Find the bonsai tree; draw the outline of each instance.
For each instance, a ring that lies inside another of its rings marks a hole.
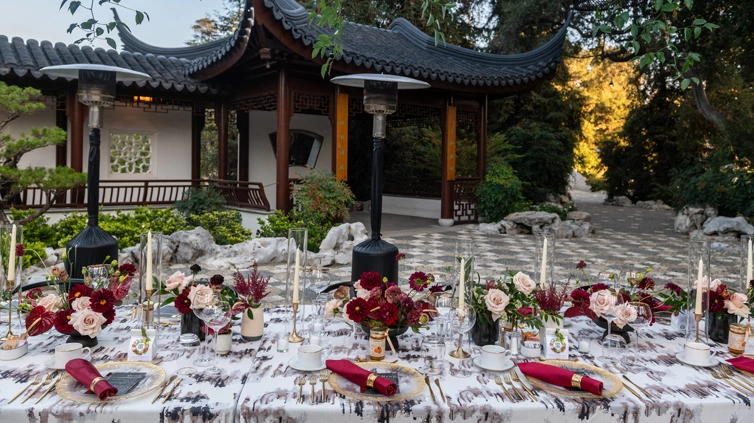
[[[44,104],[35,100],[41,96],[40,90],[32,88],[21,88],[0,82],[0,223],[6,224],[10,223],[6,211],[15,197],[28,188],[36,188],[41,190],[42,198],[46,201],[41,208],[14,223],[25,224],[32,221],[47,211],[57,199],[69,189],[86,184],[86,175],[75,171],[69,167],[44,168],[30,166],[24,169],[18,167],[19,162],[25,153],[52,145],[63,145],[66,141],[66,131],[56,127],[33,127],[28,134],[22,133],[16,138],[3,132],[9,123],[24,115],[31,114],[45,108]]]

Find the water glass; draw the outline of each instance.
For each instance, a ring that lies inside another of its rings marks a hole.
[[[420,368],[420,373],[432,375],[441,375],[444,373],[446,348],[445,340],[439,336],[429,335],[424,338],[421,345],[421,352],[424,363],[424,367]]]

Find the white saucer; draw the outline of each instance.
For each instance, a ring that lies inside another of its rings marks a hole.
[[[506,371],[514,367],[515,367],[515,363],[511,360],[507,360],[502,367],[487,367],[482,364],[481,356],[473,357],[473,364],[480,368],[491,371],[496,371],[500,372],[502,371]]]
[[[54,356],[44,362],[44,364],[47,368],[57,370],[65,370],[65,366],[59,367],[58,368],[55,364],[55,358]],[[91,356],[88,354],[80,358],[82,358],[87,361],[91,361]]]
[[[288,363],[288,365],[292,368],[296,370],[303,371],[316,371],[321,370],[326,368],[326,363],[325,365],[324,361],[320,363],[320,365],[315,367],[309,368],[300,367],[298,364],[298,357],[293,357]]]
[[[701,365],[688,362],[685,357],[685,353],[681,352],[676,355],[676,357],[680,362],[691,366],[698,367],[714,367],[720,364],[720,362],[717,358],[713,357],[710,357],[710,362],[707,364],[703,364]]]

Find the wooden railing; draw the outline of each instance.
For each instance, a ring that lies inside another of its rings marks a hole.
[[[269,211],[270,207],[262,183],[224,180],[101,180],[99,189],[101,206],[170,205],[181,199],[190,187],[207,186],[214,188],[224,197],[228,205],[245,208]],[[38,208],[46,204],[47,199],[41,189],[32,187],[21,193],[13,207],[21,209]],[[55,208],[84,208],[86,204],[86,187],[68,190],[54,205]]]

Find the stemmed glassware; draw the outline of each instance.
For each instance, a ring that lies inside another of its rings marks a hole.
[[[646,328],[651,324],[653,316],[651,308],[648,304],[641,302],[631,302],[627,304],[636,312],[636,318],[630,323],[636,334],[635,354],[631,363],[627,362],[626,364],[637,366],[639,362],[639,347],[640,331]]]
[[[449,314],[453,307],[455,300],[450,292],[445,292],[436,296],[434,309],[437,310],[437,315],[434,322],[435,330],[436,335],[445,338],[450,337],[451,333],[451,330],[449,322]]]
[[[195,308],[194,313],[204,322],[206,326],[212,329],[216,333],[213,337],[215,344],[215,351],[217,346],[217,335],[218,331],[227,326],[231,319],[231,306],[227,301],[222,301],[218,295],[214,294],[205,294],[207,297],[212,296],[208,302],[209,304],[202,308]],[[206,345],[203,357],[193,361],[195,365],[203,367],[213,366],[216,362],[216,353],[214,358],[209,356]],[[207,298],[198,300],[201,302],[207,301]],[[198,298],[201,294],[197,293]]]
[[[612,361],[613,359],[608,352],[608,348],[604,348],[605,345],[612,339],[611,334],[612,323],[618,316],[621,310],[620,306],[623,302],[623,298],[622,295],[610,292],[606,297],[607,305],[600,314],[607,322],[607,335],[603,341],[603,353],[601,359],[604,361]]]
[[[471,357],[469,353],[463,350],[463,335],[470,331],[476,321],[476,315],[472,307],[468,305],[464,305],[463,307],[452,308],[448,315],[450,325],[459,335],[458,345],[457,349],[449,354],[452,357],[461,360]],[[455,376],[462,377],[467,377],[472,374],[469,372],[458,371]]]
[[[444,339],[435,335],[429,335],[423,338],[421,346],[421,351],[424,361],[424,367],[419,370],[421,374],[435,375],[439,375],[443,374],[444,370],[446,347]]]

